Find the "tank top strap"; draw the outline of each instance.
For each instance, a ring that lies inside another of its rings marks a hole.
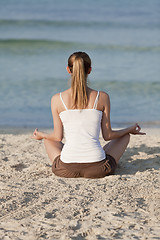
[[[96,109],[97,107],[98,100],[99,96],[99,91],[98,91],[94,104],[93,109]]]
[[[61,93],[60,91],[60,98],[66,110],[68,110],[68,109],[65,104],[62,98]]]

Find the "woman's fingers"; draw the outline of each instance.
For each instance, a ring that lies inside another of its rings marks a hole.
[[[38,128],[37,127],[34,131],[32,136],[30,137],[33,139],[37,139]]]
[[[36,128],[34,132],[34,135],[37,135],[38,131],[38,128]]]
[[[147,134],[143,132],[139,132],[141,131],[141,128],[139,124],[137,122],[134,126],[134,128],[132,132],[131,133],[131,134],[138,135],[145,135]]]
[[[137,126],[138,134],[142,135],[146,135],[147,134],[143,132],[139,132],[141,131],[141,128],[138,123]]]
[[[138,126],[136,128],[137,134],[141,135],[145,135],[147,134],[143,132],[139,132],[141,131],[141,128],[138,123],[136,125]]]
[[[32,138],[36,140],[42,140],[43,138],[43,133],[38,131],[38,129],[37,127],[33,133]]]
[[[141,128],[137,122],[136,124],[136,130],[139,131],[141,130]]]
[[[146,135],[146,133],[142,132],[137,133],[140,135]]]

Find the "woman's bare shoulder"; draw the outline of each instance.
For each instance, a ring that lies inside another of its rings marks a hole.
[[[57,102],[58,98],[59,100],[60,94],[61,93],[57,93],[53,95],[51,99],[51,104],[53,102]]]
[[[60,93],[61,93],[62,96],[64,96],[69,93],[70,89],[68,89],[62,92],[57,92],[59,93],[54,94],[51,99],[53,100],[51,101],[55,101],[59,99],[60,99]]]
[[[104,100],[109,100],[109,94],[104,91],[100,91],[100,98]]]
[[[64,109],[64,107],[61,100],[60,95],[60,93],[61,93],[61,96],[63,100],[65,103],[65,104],[68,103],[68,98],[70,95],[70,89],[68,89],[64,91],[63,92],[56,93],[56,94],[52,96],[51,101],[51,106],[52,110],[53,108],[57,110],[57,112],[61,113],[60,112]]]
[[[107,93],[104,91],[99,91],[100,96],[104,98],[108,98],[109,97],[108,93]],[[98,90],[93,89],[89,88],[89,89],[92,93],[97,94]]]
[[[90,95],[94,97],[96,97],[98,92],[98,90],[94,89],[88,87],[88,95]],[[100,92],[100,91],[99,90],[99,92]]]

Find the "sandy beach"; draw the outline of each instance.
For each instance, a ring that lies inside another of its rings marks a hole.
[[[42,141],[35,141],[29,138],[31,132],[24,133],[0,134],[0,186],[1,190],[0,201],[0,239],[5,240],[14,240],[61,239],[67,240],[72,239],[106,239],[110,240],[115,239],[144,239],[160,239],[160,129],[146,129],[147,136],[132,136],[129,146],[119,164],[115,175],[99,179],[68,179],[56,177],[51,171],[51,164],[45,152],[44,146]],[[101,139],[102,146],[105,143]]]

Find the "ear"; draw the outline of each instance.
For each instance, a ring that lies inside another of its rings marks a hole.
[[[71,74],[71,72],[69,66],[67,66],[66,69],[69,74]]]
[[[90,74],[92,70],[92,67],[90,67],[88,71],[88,74]]]

